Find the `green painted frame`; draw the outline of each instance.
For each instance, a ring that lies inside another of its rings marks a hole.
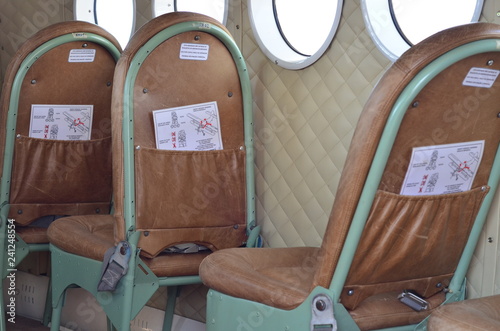
[[[228,330],[267,330],[271,329],[282,330],[305,330],[310,327],[312,300],[319,292],[331,298],[334,304],[334,312],[338,325],[338,330],[359,330],[350,315],[339,300],[343,288],[380,181],[399,128],[406,111],[418,93],[438,74],[451,65],[467,57],[484,52],[500,52],[500,39],[484,39],[459,46],[434,60],[421,70],[411,81],[402,92],[393,107],[389,116],[373,160],[341,254],[329,288],[317,287],[299,307],[290,311],[286,311],[243,299],[235,298],[213,290],[209,291],[207,301],[207,331]],[[490,191],[484,200],[476,219],[470,235],[454,276],[451,281],[445,303],[462,300],[465,298],[465,276],[478,240],[500,180],[500,145],[497,151],[488,182]],[[426,330],[427,318],[418,325],[411,325],[386,329],[394,331],[415,330]],[[242,320],[240,316],[250,316],[248,312],[256,312],[252,325],[251,319]],[[237,316],[236,319],[227,320],[227,316]],[[264,311],[268,315],[263,317]]]
[[[7,273],[18,271],[14,268],[31,252],[49,250],[49,244],[27,244],[20,237],[16,235],[15,254],[15,265],[7,265],[7,231],[8,215],[10,207],[9,200],[15,137],[15,133],[17,120],[18,107],[22,83],[28,71],[37,60],[46,53],[54,48],[69,42],[80,41],[89,41],[103,46],[113,57],[117,61],[121,55],[120,50],[108,40],[101,36],[91,33],[85,33],[84,35],[66,34],[52,39],[44,43],[38,47],[23,60],[14,79],[11,90],[6,124],[4,157],[2,177],[0,183],[0,247],[3,247],[0,256],[0,264],[2,267],[2,280],[6,277]],[[1,313],[0,322],[0,331],[4,331],[6,327],[5,315]],[[46,310],[44,317],[44,324],[47,325],[49,317],[49,311]],[[3,312],[4,308],[3,296],[0,299],[0,307]],[[3,290],[3,285],[0,284],[0,290]]]
[[[253,138],[252,92],[247,69],[242,54],[233,39],[222,29],[209,23],[196,21],[177,23],[161,31],[154,36],[142,47],[138,50],[131,63],[125,79],[124,94],[123,126],[124,170],[125,185],[124,198],[124,213],[126,234],[133,253],[129,262],[129,271],[120,282],[115,292],[109,292],[104,300],[102,294],[97,291],[97,282],[100,278],[100,274],[89,282],[87,275],[82,276],[77,271],[67,275],[68,266],[75,265],[75,270],[82,270],[82,265],[87,270],[92,270],[93,276],[101,268],[102,262],[92,260],[65,252],[50,244],[53,264],[53,277],[57,277],[58,282],[54,284],[52,293],[53,319],[59,321],[62,308],[63,295],[66,288],[74,284],[84,288],[97,298],[114,327],[120,330],[129,330],[131,321],[154,293],[159,286],[171,286],[163,330],[170,330],[172,323],[177,286],[201,283],[200,276],[170,277],[156,277],[152,271],[141,261],[137,247],[140,232],[135,231],[134,147],[133,130],[133,87],[141,65],[154,48],[158,46],[164,41],[181,33],[193,31],[201,31],[211,34],[217,38],[224,44],[231,54],[238,70],[243,100],[244,132],[246,156],[247,233],[248,237],[247,244],[250,248],[256,245],[260,227],[255,224],[255,199]],[[50,330],[57,331],[59,326],[54,322]]]

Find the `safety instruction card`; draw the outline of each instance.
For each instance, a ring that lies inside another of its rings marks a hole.
[[[413,149],[410,163],[400,194],[405,195],[433,195],[460,192],[470,190],[482,157],[484,146],[484,141],[474,141],[470,142],[422,147]]]
[[[195,151],[218,150],[223,149],[220,130],[219,113],[217,104],[214,100],[213,102],[184,106],[153,111],[156,145],[157,149],[174,150]]]
[[[91,135],[93,112],[93,105],[46,105],[36,104],[32,106],[29,136],[35,138],[61,140],[90,140]]]

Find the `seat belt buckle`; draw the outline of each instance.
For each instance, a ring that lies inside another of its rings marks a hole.
[[[116,247],[112,247],[106,251],[103,263],[101,274],[101,278],[98,284],[98,291],[114,291],[118,283],[123,276],[127,273],[128,269],[128,264],[131,255],[131,251],[129,243],[125,241],[120,241]]]
[[[414,310],[418,312],[425,310],[427,310],[429,305],[427,301],[415,293],[409,290],[404,290],[398,297],[399,301],[404,304],[408,306]]]

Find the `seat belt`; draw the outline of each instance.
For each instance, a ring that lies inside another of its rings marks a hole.
[[[116,247],[112,247],[107,250],[104,257],[100,280],[98,284],[98,291],[114,291],[121,278],[127,273],[129,259],[130,261],[131,251],[129,243],[125,241],[120,241]]]
[[[163,252],[170,253],[179,253],[183,254],[196,253],[203,251],[208,250],[208,248],[204,246],[192,243],[186,243],[184,244],[180,244],[166,248]]]

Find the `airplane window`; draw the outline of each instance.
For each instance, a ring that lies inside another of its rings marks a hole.
[[[153,0],[153,18],[169,12],[180,11],[197,12],[211,17],[217,20],[223,24],[226,24],[227,18],[227,14],[228,0],[214,0],[210,1],[204,0]]]
[[[249,12],[252,28],[258,44],[267,57],[278,65],[288,69],[299,69],[309,66],[319,59],[329,46],[336,32],[340,19],[343,0],[309,0],[306,7],[303,1],[297,0],[275,0],[271,1],[249,0]]]
[[[406,0],[362,0],[361,5],[364,19],[368,31],[379,50],[387,56],[391,61],[395,61],[400,55],[416,43],[437,32],[454,26],[478,21],[483,5],[483,0],[422,0],[418,1]]]
[[[75,19],[96,24],[102,27],[112,34],[119,42],[124,49],[134,31],[135,21],[135,0],[75,0],[74,11]]]

